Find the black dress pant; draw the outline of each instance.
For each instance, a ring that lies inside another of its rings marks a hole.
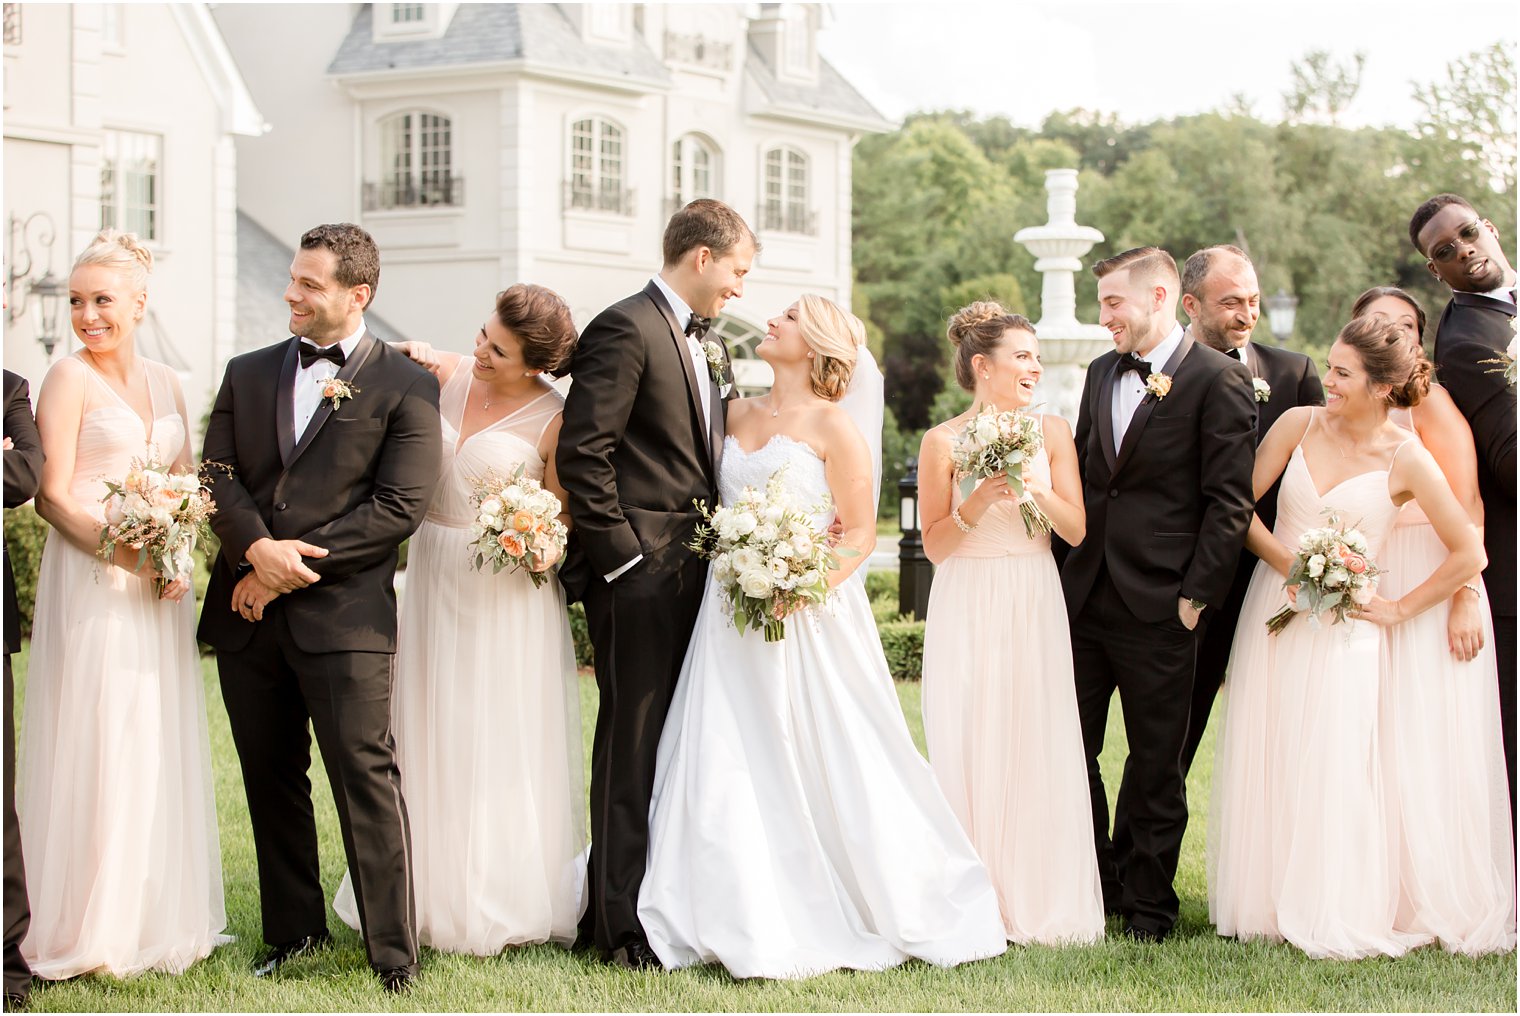
[[[5,995],[28,996],[32,974],[20,951],[20,944],[28,931],[30,915],[19,827],[15,807],[15,773],[14,692],[11,654],[6,653],[4,659],[4,751],[5,755],[4,800],[4,898],[3,978]]]
[[[1495,631],[1495,648],[1498,672],[1499,697],[1501,718],[1503,728],[1502,737],[1507,768],[1512,822],[1516,813],[1516,703],[1517,680],[1516,643],[1516,617],[1496,615],[1492,618]]]
[[[1177,617],[1155,624],[1140,621],[1128,609],[1104,568],[1095,582],[1090,597],[1072,623],[1073,660],[1079,712],[1087,761],[1097,854],[1105,908],[1140,929],[1159,934],[1168,932],[1178,917],[1178,901],[1173,884],[1188,816],[1181,755],[1186,738],[1199,633],[1186,629]],[[1124,818],[1110,838],[1107,798],[1099,766],[1112,696],[1118,690],[1129,746],[1117,801],[1117,813]]]
[[[645,556],[641,562],[609,584],[594,576],[584,598],[600,701],[593,741],[590,792],[592,846],[589,862],[589,899],[580,934],[582,941],[595,944],[605,954],[647,940],[637,916],[638,894],[645,870],[648,845],[648,818],[660,737],[700,605],[708,564],[683,546],[686,534]]]
[[[1219,610],[1206,610],[1199,629],[1198,648],[1188,730],[1182,753],[1182,770],[1184,777],[1189,773],[1206,728],[1219,690],[1225,679],[1228,661],[1245,596],[1258,558],[1244,555],[1225,603]]]
[[[393,654],[364,652],[306,653],[295,644],[279,600],[270,605],[245,649],[217,654],[221,687],[243,773],[258,863],[264,939],[277,946],[326,931],[326,901],[320,879],[317,837],[309,778],[311,731],[315,732],[335,801],[369,962],[377,971],[400,967],[416,973],[417,952],[408,819],[389,725]]]

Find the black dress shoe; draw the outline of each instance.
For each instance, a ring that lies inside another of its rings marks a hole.
[[[398,994],[408,991],[414,982],[414,974],[405,967],[383,969],[377,972],[382,988],[389,993]]]
[[[1135,924],[1131,922],[1126,922],[1122,932],[1128,937],[1136,941],[1150,943],[1161,943],[1166,937],[1166,932],[1153,929]]]
[[[28,1003],[28,996],[18,992],[6,992],[4,996],[4,1011],[8,1012],[25,1010]]]
[[[291,942],[271,947],[252,967],[253,976],[260,978],[271,976],[287,961],[309,954],[331,942],[331,936],[325,930],[319,934],[306,936]]]
[[[635,971],[653,969],[662,971],[663,965],[650,946],[642,942],[635,942],[613,951],[610,958],[612,964]]]

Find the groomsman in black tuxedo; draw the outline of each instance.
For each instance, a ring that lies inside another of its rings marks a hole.
[[[1164,939],[1178,917],[1178,899],[1172,887],[1188,816],[1181,756],[1186,737],[1201,617],[1225,603],[1253,508],[1251,480],[1256,416],[1248,367],[1186,335],[1174,318],[1179,281],[1173,257],[1156,247],[1132,249],[1095,264],[1101,323],[1111,331],[1116,349],[1089,364],[1075,435],[1087,514],[1086,538],[1067,557],[1061,574],[1072,631],[1075,680],[1090,782],[1092,812],[1105,909],[1124,918],[1125,933],[1144,942]],[[1117,804],[1127,823],[1110,839],[1107,800],[1099,766],[1111,699],[1118,690],[1130,747]]]
[[[20,833],[15,808],[14,688],[11,655],[19,651],[21,639],[18,608],[11,565],[7,555],[4,560],[4,892],[3,976],[5,1008],[9,1010],[26,1005],[33,973],[19,951],[30,920]],[[13,509],[36,495],[44,457],[29,398],[28,385],[25,379],[7,370],[3,372],[4,386],[4,507]]]
[[[1190,320],[1188,336],[1245,364],[1251,374],[1257,415],[1255,441],[1258,446],[1277,419],[1291,407],[1324,405],[1323,387],[1311,359],[1298,352],[1249,342],[1260,312],[1260,291],[1253,265],[1244,251],[1228,244],[1198,250],[1187,259],[1181,276],[1182,305]],[[1257,557],[1242,549],[1229,593],[1219,610],[1209,612],[1199,646],[1188,733],[1183,752],[1183,775],[1189,772],[1225,671],[1240,611]],[[1269,529],[1275,524],[1278,487],[1276,483],[1256,503],[1255,512]],[[1122,824],[1122,816],[1116,816],[1115,826]]]
[[[669,220],[663,239],[664,267],[640,292],[607,308],[584,329],[574,356],[557,453],[559,476],[568,494],[575,533],[561,577],[571,598],[584,598],[601,704],[594,734],[590,788],[592,844],[588,907],[581,926],[581,941],[595,946],[606,961],[638,969],[660,965],[636,917],[647,851],[648,817],[658,743],[700,603],[707,565],[686,546],[699,519],[693,500],[714,504],[730,375],[726,348],[707,328],[729,299],[739,298],[759,245],[739,213],[718,201],[693,200]]]
[[[367,332],[363,315],[378,285],[379,257],[370,234],[351,224],[317,226],[302,236],[286,292],[292,338],[230,360],[210,418],[204,448],[217,513],[211,522],[221,542],[203,607],[199,637],[216,649],[221,686],[243,772],[258,861],[264,938],[271,948],[254,967],[255,976],[271,975],[286,961],[328,941],[308,769],[313,728],[335,799],[369,961],[388,991],[406,989],[418,970],[408,824],[390,730],[391,674],[396,632],[395,571],[398,545],[420,525],[436,483],[441,436],[436,378]]]
[[[1501,247],[1497,229],[1460,196],[1442,193],[1422,203],[1411,219],[1409,234],[1414,247],[1427,258],[1427,269],[1453,292],[1437,326],[1434,349],[1436,379],[1444,386],[1470,424],[1477,450],[1479,492],[1484,505],[1484,543],[1489,563],[1483,575],[1493,617],[1504,746],[1508,771],[1512,817],[1515,809],[1516,765],[1516,394],[1514,384],[1503,379],[1500,360],[1507,355],[1512,360],[1516,336],[1516,273]]]

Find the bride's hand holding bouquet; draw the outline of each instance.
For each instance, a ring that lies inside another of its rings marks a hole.
[[[199,475],[191,470],[174,470],[157,459],[156,451],[141,459],[134,459],[128,472],[121,480],[105,480],[107,493],[103,498],[105,524],[101,531],[98,553],[103,560],[151,580],[157,597],[177,603],[190,589],[194,549],[209,540],[209,519],[216,509]]]

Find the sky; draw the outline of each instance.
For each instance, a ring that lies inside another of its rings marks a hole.
[[[1347,62],[1358,49],[1367,55],[1360,93],[1341,119],[1345,126],[1411,126],[1419,113],[1411,83],[1445,79],[1448,62],[1498,41],[1520,45],[1520,0],[1445,0],[1364,2],[1360,0],[1172,0],[1002,0],[998,2],[832,2],[818,50],[885,115],[896,121],[915,109],[967,109],[984,116],[1003,114],[1019,126],[1036,127],[1051,110],[1080,107],[1118,114],[1127,123],[1207,111],[1225,105],[1235,92],[1246,95],[1256,116],[1275,121],[1282,115],[1282,93],[1290,87],[1290,63],[1318,47]]]

